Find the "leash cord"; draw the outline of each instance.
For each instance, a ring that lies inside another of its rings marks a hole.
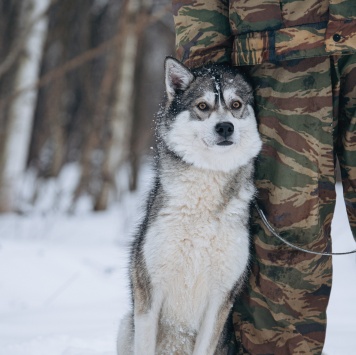
[[[312,254],[319,255],[327,256],[338,255],[346,255],[356,253],[356,249],[351,251],[345,252],[319,252],[306,249],[295,245],[289,242],[282,237],[277,232],[268,221],[264,213],[260,208],[258,205],[256,200],[255,199],[254,204],[254,205],[261,219],[266,227],[269,231],[273,235],[281,241],[292,248],[301,251]]]

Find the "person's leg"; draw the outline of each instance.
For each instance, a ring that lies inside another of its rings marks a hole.
[[[258,190],[258,200],[270,223],[290,242],[317,251],[331,251],[330,227],[335,201],[335,187],[333,141],[333,99],[329,57],[284,62],[279,64],[265,63],[250,70],[256,91],[256,108],[260,131],[264,145],[256,167],[256,182]],[[302,354],[315,355],[321,353],[325,337],[326,323],[326,309],[330,294],[332,269],[330,256],[317,256],[294,250],[282,243],[269,233],[254,211],[252,218],[252,242],[253,246],[250,277],[246,289],[234,306],[233,321],[240,354],[258,354],[291,355]]]
[[[337,139],[337,154],[339,159],[341,171],[344,195],[346,206],[351,228],[355,239],[356,239],[356,55],[350,55],[348,56],[338,57],[334,58],[335,62],[335,74],[340,82],[340,94],[338,100],[339,104],[338,111],[339,123]]]

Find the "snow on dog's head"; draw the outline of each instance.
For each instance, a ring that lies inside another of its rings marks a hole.
[[[165,65],[165,80],[167,96],[167,105],[161,113],[159,128],[159,135],[167,147],[186,162],[200,168],[228,172],[246,164],[258,154],[261,148],[261,141],[257,130],[257,126],[253,108],[253,99],[252,88],[238,70],[230,66],[219,64],[213,64],[194,70],[190,70],[173,58],[167,58]]]

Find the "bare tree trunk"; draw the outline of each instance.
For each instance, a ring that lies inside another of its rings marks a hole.
[[[134,107],[134,115],[132,131],[136,133],[131,136],[130,153],[130,161],[131,171],[130,190],[133,191],[137,189],[138,175],[142,162],[142,158],[148,154],[149,150],[148,148],[155,145],[153,133],[153,120],[162,101],[164,89],[163,71],[165,55],[174,53],[174,28],[167,26],[163,20],[164,15],[154,20],[152,16],[149,26],[146,26],[140,37],[138,60],[136,68],[135,96]],[[170,15],[164,17],[170,19]],[[166,35],[161,36],[162,32]],[[160,37],[160,41],[156,40]]]
[[[106,173],[102,168],[104,157],[99,152],[106,151],[108,143],[109,132],[111,132],[110,125],[108,119],[110,108],[113,104],[114,97],[113,93],[118,78],[119,54],[124,37],[122,29],[126,13],[122,9],[122,2],[116,3],[117,0],[112,0],[108,4],[110,9],[104,13],[101,21],[105,24],[102,28],[102,34],[103,38],[110,36],[113,41],[111,46],[102,57],[100,76],[100,80],[90,86],[91,91],[96,92],[95,97],[91,101],[93,104],[91,108],[89,117],[85,118],[86,129],[83,132],[83,142],[80,156],[81,176],[73,195],[71,211],[75,210],[76,203],[80,196],[86,193],[94,197],[94,209],[102,204],[97,197],[107,180]],[[101,199],[107,200],[106,194],[102,194]]]
[[[37,94],[37,90],[24,92],[12,101],[8,113],[7,125],[0,173],[0,212],[15,210],[15,206],[16,191],[19,180],[22,176],[26,168],[26,163],[32,127],[34,111],[36,103]],[[19,25],[24,27],[18,30],[19,35],[28,37],[23,41],[24,45],[24,50],[18,61],[15,81],[14,90],[18,91],[36,81],[38,76],[44,42],[47,30],[47,16],[40,17],[37,22],[33,23],[33,19],[46,10],[50,4],[50,0],[29,0],[23,2],[20,15]]]
[[[128,160],[132,125],[133,119],[133,105],[134,91],[135,69],[138,41],[137,21],[141,6],[141,0],[129,0],[126,5],[126,14],[123,18],[124,23],[122,28],[123,34],[123,40],[121,52],[119,56],[119,63],[120,61],[118,84],[116,90],[116,98],[114,107],[111,114],[112,119],[111,126],[112,130],[111,135],[111,139],[108,146],[106,158],[103,165],[103,174],[104,180],[100,191],[96,198],[94,210],[103,210],[107,208],[109,193],[115,187],[114,182],[115,171]]]

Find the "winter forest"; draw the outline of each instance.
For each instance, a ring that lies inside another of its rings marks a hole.
[[[74,212],[77,200],[83,195],[90,196],[93,211],[105,210],[110,202],[119,198],[126,189],[135,190],[140,163],[152,141],[152,121],[163,93],[163,61],[165,56],[174,54],[174,35],[169,1],[163,0],[25,0],[2,0],[0,6],[0,162],[0,212],[21,210],[19,184],[24,173],[30,169],[35,176],[36,186],[30,194],[26,196],[28,205],[36,203],[43,182],[58,177],[66,163],[76,163],[80,170],[80,176],[72,193],[69,209]]]
[[[163,63],[167,55],[174,55],[174,30],[170,0],[0,0],[0,355],[116,355],[116,339],[120,321],[130,306],[128,283],[128,246],[142,213],[142,207],[152,179],[151,161],[155,147],[153,122],[163,95]],[[347,355],[356,353],[356,255],[352,255],[333,257],[333,287],[328,312],[328,325],[324,355]],[[348,251],[356,248],[347,220],[340,183],[338,184],[336,209],[332,227],[333,248],[335,252]]]

